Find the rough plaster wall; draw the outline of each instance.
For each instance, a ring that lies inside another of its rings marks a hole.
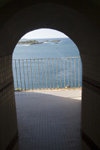
[[[19,13],[6,24],[5,25],[0,32],[0,40],[1,42],[0,47],[1,51],[0,55],[5,55],[12,54],[15,45],[22,35],[29,31],[34,29],[46,27],[59,30],[68,35],[77,45],[80,51],[83,67],[83,85],[82,90],[83,88],[82,95],[82,140],[83,138],[82,146],[82,150],[86,150],[91,149],[90,147],[95,150],[95,148],[100,148],[100,116],[99,118],[100,110],[100,93],[99,95],[100,87],[100,60],[99,41],[100,33],[98,28],[85,17],[81,14],[66,7],[59,6],[48,4],[50,5],[36,5],[26,9]],[[7,104],[5,107],[1,105],[5,112],[9,114],[9,109],[8,112],[5,108],[9,108]],[[4,75],[2,76],[7,76],[7,72],[3,73],[2,72],[0,73]],[[7,98],[8,105],[9,101],[9,95]],[[3,127],[2,131],[4,131],[6,127]],[[5,64],[9,61],[4,60]],[[13,103],[14,101],[14,96],[12,99]],[[13,89],[12,88],[11,93],[13,93]],[[12,132],[15,133],[16,129]],[[5,45],[3,41],[7,41],[5,43]],[[4,98],[5,102],[6,98]],[[14,105],[14,109],[15,111],[15,107]],[[91,142],[92,140],[92,144],[91,146]],[[14,120],[14,118],[11,119]],[[6,79],[5,80],[7,83]],[[9,133],[10,129],[8,132]]]
[[[4,57],[0,57],[0,150],[6,150],[4,149],[10,150],[10,149],[15,147],[16,144],[16,150],[17,150],[17,146],[16,143],[18,140],[17,126],[16,117],[16,111],[15,107],[14,90],[13,84],[12,71],[12,56],[10,55]],[[15,145],[12,144],[15,143]]]

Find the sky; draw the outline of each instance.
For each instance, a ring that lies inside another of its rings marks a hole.
[[[42,28],[40,29],[34,30],[30,32],[29,32],[22,37],[21,39],[40,39],[45,38],[43,39],[48,38],[68,38],[68,36],[67,36],[63,33],[59,31],[56,30],[43,28],[42,30]]]

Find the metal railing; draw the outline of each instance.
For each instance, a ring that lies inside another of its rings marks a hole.
[[[15,89],[26,90],[33,89],[31,90],[38,89],[46,89],[71,88],[81,87],[82,79],[82,70],[80,57],[65,57],[63,58],[47,58],[29,59],[13,59],[13,67],[14,85]]]

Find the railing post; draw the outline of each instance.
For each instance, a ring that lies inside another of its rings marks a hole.
[[[44,88],[44,83],[43,72],[43,66],[42,57],[41,59],[41,64],[42,74],[42,78],[43,90]]]
[[[56,71],[57,83],[57,89],[58,87],[58,72],[57,61],[57,57],[56,59]]]
[[[66,86],[69,86],[69,58],[67,58],[67,75],[68,85]]]
[[[71,59],[71,87],[73,87],[73,79],[72,68],[72,57]]]
[[[55,86],[54,75],[54,59],[52,57],[52,63],[53,75],[53,87],[55,90]]]
[[[80,88],[80,58],[78,56],[78,85]]]
[[[35,86],[37,90],[37,84],[36,75],[35,64],[35,58],[34,60],[34,68],[35,80]]]
[[[19,62],[19,68],[20,78],[21,88],[22,90],[22,85],[21,74],[20,63],[20,59]]]
[[[31,73],[31,77],[32,87],[32,91],[33,89],[33,81],[32,72],[32,68],[31,61],[30,59],[30,65]]]
[[[49,67],[49,78],[50,90],[51,88],[51,82],[50,71],[50,58],[48,59]]]
[[[24,85],[26,91],[26,89],[25,79],[25,75],[24,66],[24,59],[23,61],[23,68],[24,80]]]
[[[39,81],[39,89],[41,89],[40,84],[40,76],[39,65],[39,58],[38,61],[38,69]]]
[[[74,58],[74,62],[75,70],[75,88],[76,86],[76,58]]]
[[[45,61],[45,71],[46,83],[46,90],[48,88],[47,85],[47,74],[46,63],[46,58]]]
[[[66,83],[65,78],[65,58],[63,58],[63,62],[64,68],[64,89],[65,87],[65,81]]]
[[[62,77],[61,66],[61,57],[60,60],[60,77],[61,89],[62,87]]]
[[[27,74],[28,80],[28,90],[29,88],[29,79],[28,68],[28,63],[26,59],[27,70]]]
[[[15,65],[16,75],[17,87],[18,88],[19,88],[18,84],[18,80],[17,71],[16,60],[15,61]]]

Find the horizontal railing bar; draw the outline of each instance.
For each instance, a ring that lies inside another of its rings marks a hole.
[[[35,58],[31,59],[12,59],[15,60],[33,60],[46,59],[59,59],[72,58],[81,58],[79,57],[58,57],[56,58],[39,58],[33,59]]]

